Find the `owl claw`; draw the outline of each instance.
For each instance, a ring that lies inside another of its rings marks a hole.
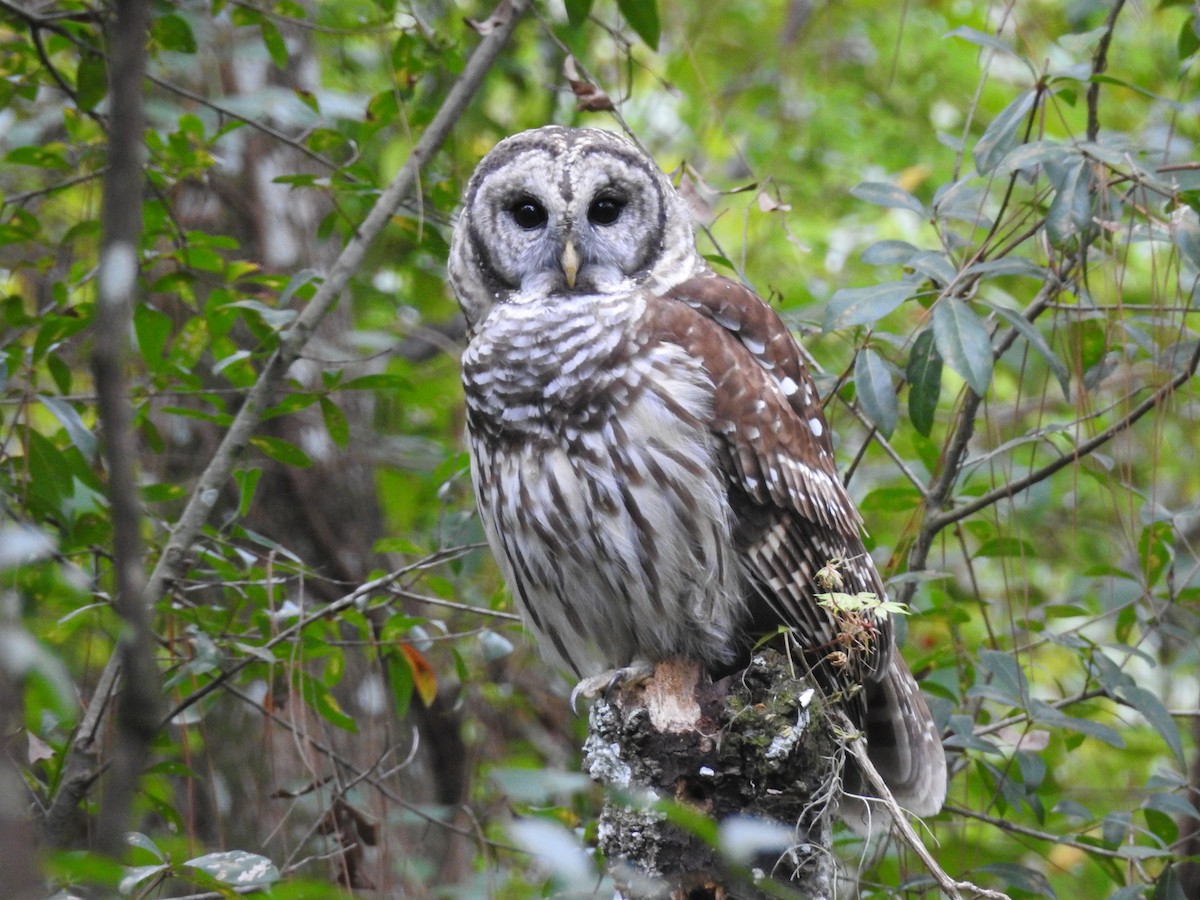
[[[579,697],[594,699],[602,695],[607,702],[616,688],[623,685],[635,685],[649,678],[654,672],[654,664],[641,661],[636,661],[628,666],[609,670],[581,680],[570,694],[570,702],[572,711],[578,714],[577,703]]]

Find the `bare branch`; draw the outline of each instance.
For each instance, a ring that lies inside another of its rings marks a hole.
[[[1092,64],[1092,76],[1098,75],[1106,71],[1108,51],[1118,17],[1126,0],[1115,0],[1105,25],[1105,29],[1097,45]],[[1087,100],[1087,141],[1092,142],[1097,140],[1100,128],[1098,109],[1100,83],[1093,79],[1088,89]]]

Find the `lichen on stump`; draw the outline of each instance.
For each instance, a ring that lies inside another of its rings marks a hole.
[[[659,663],[650,680],[618,688],[592,706],[583,768],[597,781],[613,789],[601,815],[597,839],[624,898],[749,898],[765,896],[754,884],[758,878],[770,876],[817,900],[831,897],[835,868],[829,846],[841,768],[842,748],[825,715],[822,697],[782,654],[768,649],[754,655],[747,668],[713,683],[693,663],[672,660]],[[751,857],[717,846],[670,822],[654,800],[672,801],[721,823],[741,816],[778,824],[792,830],[787,850],[776,847]]]

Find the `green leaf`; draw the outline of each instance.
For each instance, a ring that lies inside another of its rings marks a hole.
[[[937,349],[946,363],[963,378],[971,389],[979,396],[985,395],[992,378],[993,358],[990,338],[983,323],[964,301],[948,297],[935,305],[933,312],[933,332]]]
[[[592,9],[595,0],[565,0],[565,6],[569,22],[573,26],[579,26],[585,23]]]
[[[1031,719],[1036,722],[1077,732],[1084,735],[1096,738],[1114,747],[1123,748],[1125,744],[1124,739],[1114,728],[1088,719],[1069,716],[1059,710],[1040,700],[1032,700],[1028,707]]]
[[[661,27],[658,12],[657,0],[617,0],[618,9],[625,20],[650,48],[657,50]]]
[[[1169,521],[1159,521],[1151,524],[1142,529],[1138,541],[1138,555],[1141,568],[1147,586],[1153,586],[1159,583],[1174,558],[1173,548],[1176,537],[1174,528]]]
[[[1200,27],[1198,27],[1200,16],[1193,15],[1183,22],[1177,40],[1177,53],[1180,60],[1185,60],[1197,53],[1200,48]]]
[[[905,241],[897,240],[880,240],[871,245],[862,253],[861,258],[863,262],[869,265],[904,265],[918,252],[918,248]]]
[[[891,367],[874,351],[869,348],[864,348],[858,353],[855,365],[855,384],[858,400],[866,415],[884,437],[889,437],[895,429],[898,416],[897,399],[892,377]]]
[[[1000,163],[1019,141],[1018,131],[1025,122],[1034,102],[1035,94],[1031,89],[1023,92],[996,117],[976,143],[973,154],[977,170],[982,175],[988,174]]]
[[[259,435],[251,438],[250,443],[270,458],[287,465],[303,468],[312,465],[312,460],[304,451],[295,445],[282,439],[266,435]]]
[[[169,872],[171,867],[164,863],[150,865],[126,867],[123,876],[118,885],[118,890],[121,895],[128,896],[137,893],[139,886],[153,878],[164,876]]]
[[[262,474],[262,469],[257,467],[246,469],[241,469],[235,472],[233,476],[238,488],[239,497],[238,504],[238,518],[243,518],[248,514],[255,495],[256,488]]]
[[[877,205],[890,208],[906,209],[916,213],[923,218],[929,218],[929,212],[921,201],[908,192],[894,184],[882,182],[863,182],[851,188],[850,194],[858,199]]]
[[[1177,723],[1167,708],[1155,694],[1146,688],[1135,685],[1129,685],[1118,689],[1118,695],[1140,713],[1158,733],[1174,755],[1180,766],[1185,766],[1183,745]]]
[[[1051,181],[1055,188],[1055,195],[1046,216],[1045,229],[1053,246],[1062,247],[1089,230],[1092,223],[1092,203],[1090,170],[1082,157],[1077,157],[1064,167],[1051,173]]]
[[[1054,352],[1044,337],[1035,325],[1015,310],[984,301],[985,305],[1017,331],[1047,363],[1060,385],[1065,399],[1070,400],[1070,374],[1065,364]]]
[[[959,26],[946,34],[945,37],[956,37],[980,47],[993,49],[1014,56],[1019,56],[1013,47],[1001,38],[995,35],[983,32],[968,26]]]
[[[280,874],[275,865],[267,857],[241,850],[233,850],[210,853],[187,861],[184,865],[197,869],[219,882],[245,888],[260,886],[265,887],[279,880]]]
[[[401,653],[395,651],[387,653],[387,668],[397,720],[404,720],[410,707],[415,685],[412,669],[407,659]]]
[[[977,675],[976,683],[968,692],[969,697],[985,697],[1013,707],[1024,709],[1029,697],[1028,683],[1015,657],[1007,653],[983,648],[979,654],[979,665],[980,671]]]
[[[347,419],[342,410],[328,397],[320,396],[320,405],[326,427],[331,438],[338,447],[346,447],[349,441],[349,427]]]
[[[932,330],[926,329],[914,341],[906,369],[906,377],[908,384],[908,407],[909,417],[915,429],[926,438],[930,435],[940,395],[942,370],[942,359],[935,344]]]
[[[71,404],[60,398],[39,394],[38,399],[55,417],[62,424],[74,446],[78,449],[85,459],[91,461],[96,457],[97,443],[95,436],[85,424],[79,414]]]
[[[171,318],[164,313],[145,303],[139,303],[134,310],[133,322],[139,353],[143,362],[148,370],[154,372],[164,371],[169,365],[166,353],[166,349],[173,325]]]
[[[164,854],[154,841],[145,835],[139,832],[128,832],[126,835],[126,841],[130,846],[142,849],[147,851],[160,861],[165,859]]]
[[[169,13],[154,18],[150,27],[151,37],[162,49],[187,54],[194,54],[197,50],[197,42],[190,26],[184,18],[176,14]]]
[[[106,59],[98,53],[82,52],[76,74],[76,101],[79,109],[85,111],[94,109],[106,95],[108,90]]]
[[[259,25],[261,37],[276,68],[286,71],[289,61],[289,56],[286,41],[279,29],[272,21],[264,16]]]
[[[829,332],[854,325],[873,324],[894,310],[914,293],[916,286],[910,282],[899,281],[879,284],[861,288],[840,289],[834,293],[825,312],[824,331]]]

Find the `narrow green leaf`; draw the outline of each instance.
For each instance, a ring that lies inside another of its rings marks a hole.
[[[993,368],[993,358],[990,338],[984,324],[965,302],[951,298],[945,298],[933,308],[933,330],[935,343],[941,356],[964,380],[977,395],[984,396],[991,381]]]
[[[287,465],[304,468],[312,465],[312,460],[305,452],[295,445],[282,439],[267,435],[259,435],[251,438],[250,443],[270,458]]]
[[[890,208],[906,209],[916,213],[924,218],[929,218],[929,213],[923,203],[907,191],[894,184],[883,182],[862,182],[851,188],[850,194],[858,199],[877,205]]]
[[[94,460],[97,450],[97,442],[95,436],[86,425],[77,411],[71,404],[60,398],[39,394],[38,399],[55,417],[63,425],[72,443],[88,461]]]
[[[1047,269],[1024,257],[1008,256],[972,264],[963,271],[963,275],[985,277],[1012,276],[1026,276],[1043,279],[1047,276]]]
[[[625,20],[651,49],[658,49],[661,25],[659,17],[657,0],[617,0],[618,9]]]
[[[565,6],[569,22],[573,26],[579,26],[585,23],[592,10],[594,0],[565,0]]]
[[[236,471],[233,476],[238,487],[239,496],[238,507],[238,518],[244,518],[248,513],[252,504],[257,486],[262,474],[262,469],[256,467]]]
[[[1051,180],[1055,188],[1055,195],[1046,216],[1045,229],[1053,246],[1062,247],[1088,230],[1091,224],[1092,214],[1091,180],[1086,161],[1081,157],[1077,157],[1060,170],[1053,172]]]
[[[857,396],[864,413],[885,437],[889,437],[895,429],[898,416],[896,391],[893,384],[891,367],[871,348],[864,348],[858,353],[855,365],[855,384]]]
[[[76,74],[76,101],[79,109],[85,111],[94,109],[106,95],[108,90],[106,61],[104,57],[97,53],[85,52],[81,54]]]
[[[908,242],[899,240],[880,240],[871,245],[862,253],[861,258],[864,263],[871,265],[885,265],[906,264],[913,256],[919,252],[917,248]]]
[[[850,188],[851,196],[879,206],[886,206],[890,209],[905,209],[925,218],[929,218],[929,211],[922,202],[899,186],[886,181],[864,181]]]
[[[882,283],[862,288],[841,289],[835,292],[826,310],[824,328],[826,332],[856,325],[873,324],[894,310],[914,293],[916,286],[908,281]]]
[[[320,405],[326,427],[331,438],[338,447],[345,447],[349,442],[349,427],[347,419],[340,407],[327,397],[323,395],[320,399]]]
[[[1014,56],[1019,56],[1011,45],[998,36],[980,31],[968,26],[959,26],[946,34],[945,37],[956,37],[980,47],[993,49]]]
[[[944,253],[932,251],[920,251],[909,260],[908,265],[915,272],[926,277],[941,287],[950,286],[958,277],[958,272],[953,263],[948,259]]]
[[[1047,164],[1062,163],[1068,155],[1076,155],[1078,152],[1076,148],[1054,141],[1032,141],[1015,147],[999,162],[995,170],[997,175],[1008,175],[1016,171],[1029,171]]]
[[[1173,559],[1173,548],[1176,537],[1174,529],[1168,521],[1158,521],[1143,528],[1138,541],[1138,552],[1142,573],[1148,586],[1154,586],[1161,580]]]
[[[286,70],[289,62],[289,55],[285,39],[279,29],[271,20],[264,17],[259,24],[260,34],[274,65],[281,70]]]
[[[133,322],[139,354],[148,371],[155,372],[164,370],[168,365],[166,354],[166,348],[172,329],[172,321],[170,317],[146,303],[141,303],[134,309]]]
[[[999,164],[1018,142],[1019,138],[1018,133],[1034,103],[1035,94],[1031,89],[1023,92],[1003,110],[996,117],[977,142],[973,152],[977,170],[982,175],[988,174]]]
[[[1073,731],[1087,736],[1096,738],[1114,747],[1123,748],[1125,744],[1124,739],[1114,728],[1088,719],[1070,716],[1040,700],[1033,700],[1028,707],[1032,720],[1036,722]]]
[[[398,650],[387,653],[387,667],[396,716],[398,720],[404,720],[410,707],[415,685],[413,673],[408,661]]]
[[[940,395],[942,370],[942,359],[935,344],[932,330],[926,329],[914,341],[906,369],[906,378],[908,382],[908,408],[910,421],[919,433],[926,437],[930,435]]]
[[[1066,399],[1070,400],[1070,374],[1065,364],[1054,352],[1045,338],[1034,324],[1014,310],[984,301],[985,305],[1016,330],[1046,362],[1058,381]]]
[[[1183,745],[1177,723],[1161,700],[1152,692],[1146,688],[1135,685],[1123,686],[1117,694],[1136,709],[1158,733],[1174,755],[1180,766],[1185,766]]]

